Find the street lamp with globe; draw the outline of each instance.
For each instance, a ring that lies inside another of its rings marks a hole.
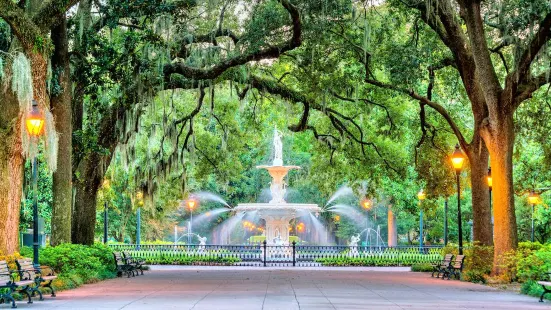
[[[33,197],[33,264],[35,268],[39,268],[39,250],[38,227],[37,180],[38,163],[36,153],[32,160],[32,175]],[[43,113],[39,108],[37,102],[33,99],[31,109],[26,118],[26,128],[28,133],[31,138],[31,142],[38,144],[38,138],[42,135],[45,121]]]
[[[456,145],[453,153],[451,157],[452,164],[456,173],[457,192],[458,208],[458,231],[459,255],[463,255],[463,247],[462,226],[461,206],[460,187],[460,176],[463,166],[465,160],[465,156],[460,149],[459,145]]]

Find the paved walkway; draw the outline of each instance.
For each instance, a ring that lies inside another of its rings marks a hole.
[[[145,276],[130,278],[119,278],[85,286],[74,290],[59,292],[57,299],[49,298],[42,302],[36,301],[32,306],[22,302],[17,303],[20,309],[192,309],[242,309],[246,310],[263,309],[405,309],[500,309],[551,309],[551,302],[539,303],[537,298],[501,291],[480,285],[455,281],[450,281],[430,278],[428,274],[405,272],[377,271],[358,268],[353,270],[344,268],[336,269],[319,269],[315,270],[298,268],[279,269],[263,268],[191,268],[159,268],[147,272]],[[3,304],[0,309],[9,308]]]

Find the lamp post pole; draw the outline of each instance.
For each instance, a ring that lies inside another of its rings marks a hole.
[[[420,210],[420,227],[419,244],[419,249],[422,254],[423,244],[423,210]]]
[[[104,202],[104,225],[103,230],[104,238],[104,244],[107,244],[108,240],[108,206],[107,202]]]
[[[140,249],[141,239],[141,208],[140,206],[137,210],[136,236],[136,243],[138,251]]]
[[[456,171],[457,194],[458,208],[458,237],[459,255],[463,255],[463,246],[462,225],[461,207],[460,186],[460,171]]]
[[[531,207],[531,242],[534,242],[534,213],[535,205],[533,202],[531,205],[532,209]]]
[[[188,236],[188,245],[191,245],[192,237],[192,226],[193,214],[193,210],[191,210],[190,215],[189,227]]]
[[[34,156],[32,164],[32,175],[33,197],[33,264],[35,268],[39,268],[39,245],[38,224],[38,212],[37,189],[37,179],[38,161],[36,156]]]
[[[447,245],[448,241],[448,199],[446,196],[444,204],[444,245]]]

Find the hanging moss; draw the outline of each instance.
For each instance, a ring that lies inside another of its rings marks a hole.
[[[4,74],[4,70],[3,59],[4,58],[0,57],[0,82],[2,79]]]
[[[31,71],[30,62],[23,53],[19,52],[14,58],[12,65],[12,90],[17,96],[19,102],[21,106],[29,105],[32,100],[33,93],[33,89]]]

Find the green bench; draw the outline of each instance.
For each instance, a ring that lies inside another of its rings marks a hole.
[[[445,279],[447,276],[449,281],[453,275],[456,279],[460,279],[460,276],[463,268],[465,256],[463,255],[457,255],[451,262],[449,266],[444,272],[442,279]]]
[[[550,271],[548,274],[547,272],[548,277],[550,280],[550,281],[538,281],[537,283],[543,287],[544,292],[541,294],[539,302],[543,302],[544,296],[545,294],[550,293],[551,293],[551,273]]]
[[[58,279],[53,270],[53,269],[47,266],[40,266],[39,268],[35,268],[31,259],[29,258],[24,258],[22,259],[17,259],[16,264],[18,269],[17,271],[22,279],[24,275],[28,275],[30,279],[35,281],[36,286],[32,287],[31,292],[31,296],[39,295],[39,300],[43,300],[43,296],[39,288],[41,287],[45,287],[50,289],[52,297],[56,297],[55,291],[51,285],[53,280]]]
[[[146,262],[144,258],[132,256],[129,252],[123,250],[123,254],[127,264],[133,267],[133,268],[136,272],[136,275],[139,275],[140,271],[142,276],[144,273],[144,266]]]
[[[36,283],[30,274],[24,274],[24,277],[20,277],[18,281],[16,278],[16,273],[9,270],[8,266],[6,261],[0,261],[0,289],[4,289],[4,293],[0,292],[0,304],[5,303],[11,303],[13,308],[17,308],[15,301],[12,295],[13,292],[19,292],[23,293],[27,296],[29,304],[33,303],[31,297],[31,293],[33,286],[36,286]]]
[[[433,270],[431,277],[435,277],[434,276],[436,272],[437,278],[439,278],[441,273],[443,275],[448,268],[449,268],[453,258],[453,254],[446,254],[443,260],[438,263],[432,264]]]
[[[130,279],[130,276],[135,276],[134,272],[136,271],[136,267],[133,265],[128,263],[126,257],[125,259],[121,253],[122,252],[113,252],[116,268],[117,274],[120,278],[124,274],[126,274]]]

